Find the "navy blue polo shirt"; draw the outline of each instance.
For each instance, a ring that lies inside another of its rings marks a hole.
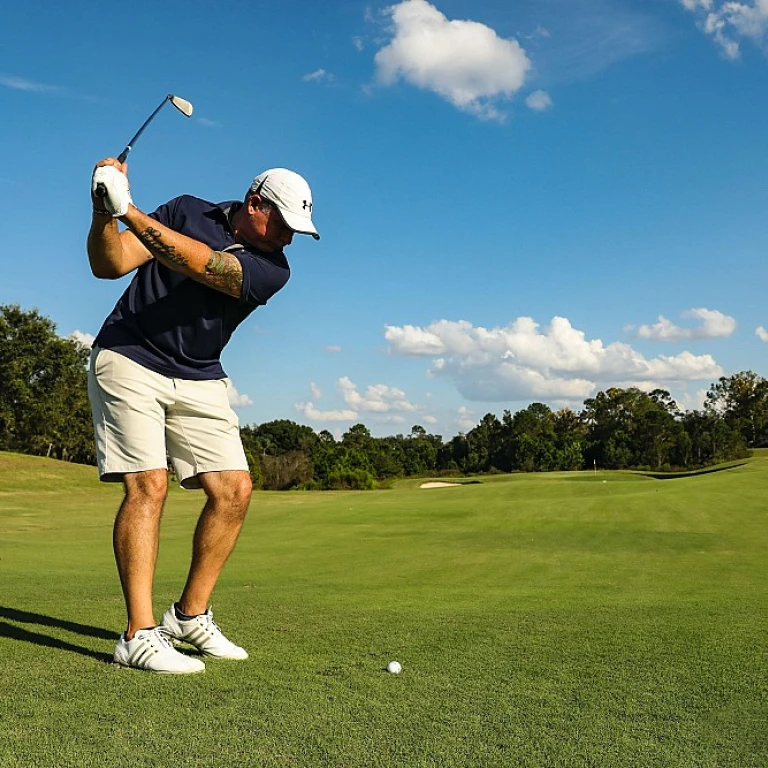
[[[290,275],[289,265],[282,251],[269,253],[243,247],[232,249],[236,244],[226,214],[227,209],[235,210],[242,204],[234,201],[215,204],[186,195],[174,199],[158,208],[151,216],[157,221],[218,251],[229,248],[240,262],[243,270],[242,292],[239,298],[229,296],[170,269],[155,259],[139,267],[127,288],[104,323],[94,343],[101,348],[114,350],[154,372],[173,378],[196,380],[220,379],[227,376],[220,363],[221,352],[237,326],[257,307],[264,304],[285,285]]]

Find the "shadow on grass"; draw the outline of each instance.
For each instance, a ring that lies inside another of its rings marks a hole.
[[[99,627],[95,627],[36,613],[0,606],[0,618],[25,624],[32,624],[61,629],[77,634],[102,640],[117,640],[118,634]],[[112,662],[112,655],[107,653],[101,653],[79,645],[35,631],[0,621],[0,637],[76,653],[107,663]]]
[[[718,465],[712,467],[708,467],[696,470],[675,472],[661,472],[643,471],[638,473],[650,478],[661,480],[686,478],[730,470],[743,466],[749,463],[748,461],[739,461],[741,462]]]

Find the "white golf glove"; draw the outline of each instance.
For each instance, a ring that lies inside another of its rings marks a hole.
[[[105,208],[116,218],[126,214],[129,206],[133,202],[130,193],[130,189],[127,176],[113,166],[99,166],[94,171],[92,178],[92,192],[97,198],[102,200]]]

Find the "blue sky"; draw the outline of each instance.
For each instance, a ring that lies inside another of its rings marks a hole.
[[[767,376],[768,157],[764,136],[768,118],[768,0],[440,0],[391,3],[293,0],[266,4],[239,0],[117,4],[30,2],[5,4],[0,32],[0,207],[0,303],[38,309],[54,321],[61,336],[93,337],[129,280],[98,281],[89,274],[84,244],[90,221],[89,179],[94,162],[119,151],[167,92],[180,94],[196,106],[189,121],[170,107],[161,112],[128,157],[133,198],[146,211],[183,192],[215,201],[242,197],[253,176],[268,167],[292,167],[311,181],[320,242],[298,236],[287,252],[293,273],[287,287],[245,321],[223,354],[223,363],[234,384],[241,424],[285,418],[338,434],[361,421],[376,435],[408,433],[415,423],[447,439],[476,425],[487,412],[515,411],[534,401],[579,408],[585,398],[611,386],[663,387],[686,408],[701,407],[703,394],[718,377],[749,369]]]

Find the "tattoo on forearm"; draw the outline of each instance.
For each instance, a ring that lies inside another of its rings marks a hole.
[[[236,297],[240,295],[242,283],[242,268],[239,261],[232,254],[211,250],[205,269],[208,284],[224,292]]]
[[[180,255],[176,253],[176,248],[163,242],[161,232],[151,227],[149,227],[139,234],[139,238],[154,256],[158,257],[164,262],[170,265],[187,266],[186,262]]]
[[[239,297],[242,286],[242,267],[236,257],[227,253],[211,250],[204,271],[204,275],[190,275],[195,279],[232,296]],[[190,266],[188,262],[182,255],[178,253],[175,247],[163,241],[161,231],[148,226],[143,232],[137,234],[140,240],[156,258],[172,269],[181,268],[180,271],[190,274]]]
[[[227,258],[225,254],[212,250],[211,249],[209,259],[206,265],[206,272],[213,275],[220,276],[224,274],[227,266]]]

